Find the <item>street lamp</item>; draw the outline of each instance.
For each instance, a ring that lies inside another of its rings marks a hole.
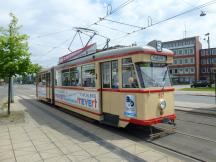
[[[201,11],[200,15],[201,17],[206,16],[206,13],[203,11]]]
[[[210,46],[210,38],[209,37],[210,33],[206,33],[205,36],[207,36],[208,50],[208,66],[209,74],[209,78],[210,84],[212,80],[211,75],[211,59]]]

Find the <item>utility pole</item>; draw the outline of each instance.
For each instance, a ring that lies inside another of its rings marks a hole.
[[[208,50],[208,65],[209,77],[209,81],[211,84],[212,78],[211,75],[212,77],[211,72],[211,59],[210,46],[210,38],[209,37],[210,33],[206,33],[205,36],[207,36]]]

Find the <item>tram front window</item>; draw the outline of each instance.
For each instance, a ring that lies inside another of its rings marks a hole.
[[[171,86],[170,78],[169,76],[167,64],[155,63],[139,63],[135,65],[137,66],[136,67],[137,71],[140,81],[142,88],[155,87],[162,87]]]

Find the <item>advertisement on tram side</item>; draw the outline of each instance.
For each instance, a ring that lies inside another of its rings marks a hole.
[[[135,96],[133,95],[126,95],[125,98],[125,110],[124,115],[128,117],[136,117],[137,113],[136,112],[136,103]]]
[[[60,102],[62,101],[69,104],[81,106],[91,110],[98,111],[99,109],[99,92],[85,91],[74,90],[66,89],[60,89],[56,88],[55,91],[55,100]]]

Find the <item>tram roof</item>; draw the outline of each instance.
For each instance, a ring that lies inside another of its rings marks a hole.
[[[89,55],[77,58],[64,63],[57,65],[56,68],[61,68],[70,65],[75,65],[85,63],[102,59],[111,58],[116,56],[120,56],[126,54],[130,55],[135,54],[140,52],[148,54],[163,55],[167,55],[172,56],[173,54],[173,52],[171,50],[163,48],[161,52],[158,52],[154,47],[150,46],[142,46],[144,47],[138,46],[133,46],[131,47],[124,47],[115,49],[105,50],[90,54]]]

